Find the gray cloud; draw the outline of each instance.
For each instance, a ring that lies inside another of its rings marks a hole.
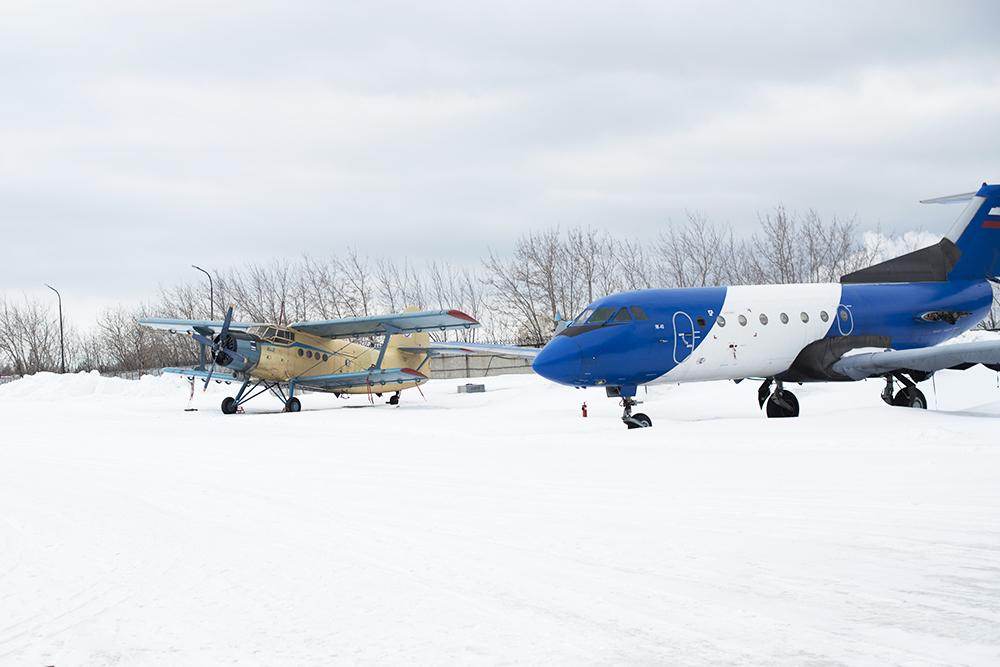
[[[916,199],[972,190],[983,180],[1000,181],[993,149],[1000,144],[1000,57],[994,36],[1000,17],[996,2],[924,3],[605,3],[534,2],[475,5],[461,2],[331,3],[173,3],[153,8],[124,3],[50,3],[7,7],[0,23],[0,210],[6,237],[0,292],[42,294],[41,282],[60,283],[76,303],[110,304],[148,299],[159,282],[197,281],[188,264],[220,268],[252,260],[338,253],[350,245],[374,255],[475,263],[488,246],[502,250],[527,230],[582,224],[647,238],[691,208],[749,232],[760,213],[781,202],[791,209],[816,208],[822,215],[859,215],[863,228],[945,230],[956,210],[916,206]]]

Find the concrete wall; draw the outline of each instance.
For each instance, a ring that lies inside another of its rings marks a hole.
[[[532,373],[531,361],[527,359],[484,355],[443,355],[432,358],[429,376],[435,379],[470,378],[493,376],[505,374],[517,374]]]

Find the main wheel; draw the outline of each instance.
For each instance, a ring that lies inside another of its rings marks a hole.
[[[636,413],[626,422],[628,429],[639,428],[644,428],[651,427],[652,423],[650,418],[643,413]]]
[[[234,398],[232,397],[226,397],[222,402],[221,409],[224,414],[235,414],[238,407]]]
[[[298,398],[294,397],[290,397],[286,402],[285,407],[285,412],[299,412],[301,409],[301,404]]]
[[[399,402],[399,398],[400,398],[398,394],[394,394],[396,395],[391,396],[388,402],[391,405],[397,405]]]
[[[920,390],[915,387],[904,387],[897,392],[893,399],[892,405],[896,406],[909,407],[923,409],[927,409],[927,403],[925,397]]]
[[[799,405],[797,399],[794,394],[788,391],[783,391],[779,399],[776,395],[772,395],[767,402],[766,413],[768,418],[774,418],[797,417],[799,414]]]

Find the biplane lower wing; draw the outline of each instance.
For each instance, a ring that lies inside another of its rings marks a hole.
[[[182,375],[186,377],[213,378],[218,381],[229,382],[241,382],[228,373],[216,371],[210,375],[209,371],[197,369],[177,368],[163,368],[162,372]]]
[[[428,376],[410,368],[394,368],[346,373],[338,373],[320,376],[305,376],[294,379],[296,387],[311,388],[326,391],[333,391],[369,387],[376,391],[387,385],[395,385],[417,383],[428,381]]]
[[[976,341],[978,342],[950,344],[907,350],[888,350],[879,352],[865,353],[844,357],[833,364],[833,370],[854,380],[901,370],[913,370],[927,372],[956,368],[964,368],[978,363],[986,365],[995,370],[1000,363],[1000,341]]]

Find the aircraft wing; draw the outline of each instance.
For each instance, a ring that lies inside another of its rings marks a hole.
[[[194,377],[205,378],[209,375],[208,371],[184,368],[164,368],[162,372],[178,374],[188,377]],[[212,378],[217,381],[232,382],[241,382],[228,373],[217,370],[212,374]]]
[[[166,319],[156,318],[140,318],[137,323],[153,328],[167,330],[173,333],[188,333],[197,332],[207,337],[218,333],[223,329],[224,321],[204,320]],[[235,322],[230,323],[230,330],[243,330],[260,323]]]
[[[410,368],[396,368],[392,369],[376,369],[365,371],[317,376],[308,376],[297,378],[294,383],[299,387],[327,390],[333,390],[354,388],[370,386],[375,391],[379,391],[379,386],[415,382],[423,382],[429,379],[426,375]]]
[[[928,372],[959,367],[965,367],[980,363],[1000,371],[1000,340],[940,345],[910,350],[891,350],[847,356],[834,363],[832,367],[834,371],[855,380],[899,370],[914,370]]]
[[[431,356],[444,355],[485,354],[533,359],[540,352],[540,348],[532,348],[491,344],[487,344],[456,342],[443,342],[421,347],[414,346],[410,347],[399,347],[400,351],[414,353],[428,352]]]
[[[291,329],[316,336],[328,338],[351,338],[369,336],[382,336],[386,334],[411,333],[426,331],[443,331],[457,329],[469,329],[481,326],[475,319],[457,310],[441,310],[437,311],[420,311],[322,321],[299,322],[290,325]]]

